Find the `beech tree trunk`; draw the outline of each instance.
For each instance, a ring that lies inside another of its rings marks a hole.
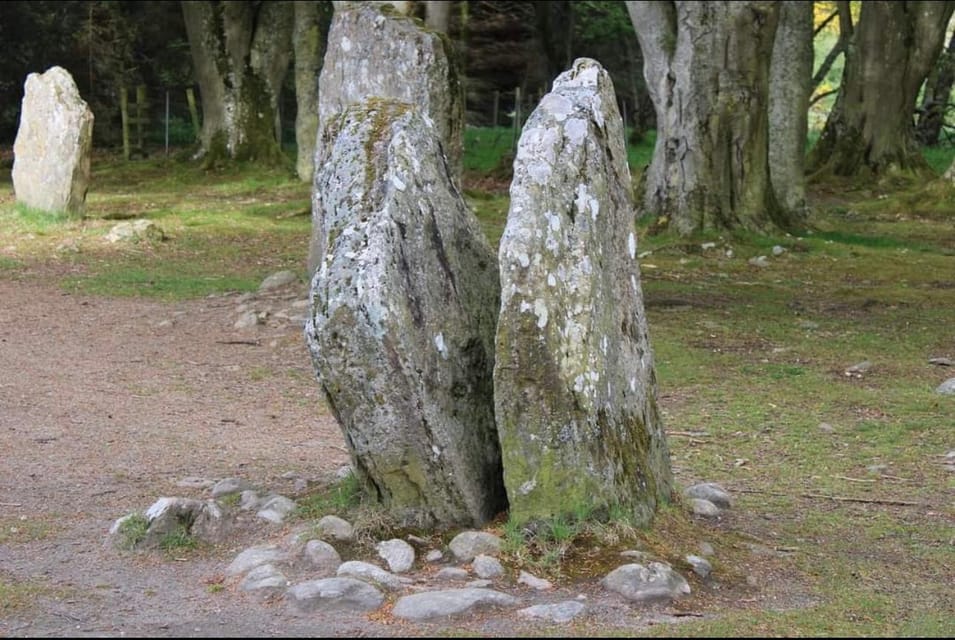
[[[202,101],[203,117],[199,156],[209,165],[228,160],[244,160],[272,164],[285,164],[287,160],[281,150],[279,137],[278,102],[283,81],[291,59],[292,4],[286,0],[258,3],[232,1],[195,0],[181,3]]]
[[[425,21],[427,27],[436,31],[447,34],[450,26],[450,14],[453,2],[446,0],[428,0],[424,2],[425,8]]]
[[[329,2],[309,0],[294,0],[294,26],[292,38],[295,62],[295,85],[297,109],[296,114],[296,140],[297,148],[296,173],[303,182],[311,182],[314,174],[316,144],[319,118],[318,107],[318,82],[333,8]]]
[[[926,87],[917,125],[916,136],[919,143],[925,146],[933,146],[938,143],[943,126],[950,99],[952,89],[955,84],[955,33],[949,40],[947,48],[941,55],[934,69],[926,83]]]
[[[813,3],[796,0],[787,0],[781,3],[780,18],[772,54],[770,80],[769,113],[770,126],[769,145],[770,176],[775,197],[781,208],[794,219],[805,218],[807,213],[805,193],[805,161],[808,126],[808,106],[812,84],[813,60]]]
[[[913,117],[918,91],[940,54],[948,22],[955,7],[952,2],[912,2],[871,0],[863,3],[858,24],[846,53],[846,62],[838,96],[821,135],[808,160],[809,168],[816,178],[831,175],[848,177],[863,175],[877,176],[891,172],[906,171],[918,174],[930,172],[930,168],[919,151],[914,134]]]
[[[778,204],[771,188],[768,152],[769,140],[769,70],[779,13],[779,2],[659,2],[635,1],[626,3],[644,55],[644,74],[656,109],[657,139],[653,160],[645,176],[643,213],[657,215],[684,235],[708,229],[748,229],[760,232],[792,226],[793,220]]]

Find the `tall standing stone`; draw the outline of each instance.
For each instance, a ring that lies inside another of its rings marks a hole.
[[[327,126],[349,106],[373,98],[393,100],[414,105],[432,125],[441,143],[438,157],[446,156],[455,180],[460,175],[463,128],[463,90],[450,42],[439,33],[422,28],[419,21],[374,2],[337,2],[328,37],[328,44],[319,80],[319,127],[315,164],[317,168],[328,161],[332,137],[326,130]],[[320,262],[324,244],[319,217],[324,208],[321,201],[323,194],[315,185],[312,196],[313,230],[308,259],[309,272],[313,274]]]
[[[409,104],[375,100],[348,108],[332,126],[331,152],[316,173],[316,188],[322,192],[320,216],[326,245],[311,285],[312,310],[306,325],[306,339],[326,398],[343,431],[356,472],[366,489],[405,522],[442,525],[483,523],[506,506],[499,450],[494,421],[492,380],[495,324],[500,303],[496,258],[452,180],[442,156],[436,129]]]
[[[525,125],[515,158],[509,215],[500,246],[502,307],[498,325],[494,378],[497,421],[511,518],[522,521],[548,518],[586,508],[626,507],[641,522],[649,521],[658,503],[669,498],[672,482],[667,446],[657,406],[654,366],[643,307],[624,133],[610,77],[596,61],[579,58],[570,70],[560,75]]]
[[[26,80],[19,127],[14,146],[14,161],[12,176],[17,202],[32,208],[81,217],[85,210],[85,201],[90,178],[90,157],[92,146],[93,113],[82,99],[71,75],[63,68],[55,66],[42,74],[30,73]]]

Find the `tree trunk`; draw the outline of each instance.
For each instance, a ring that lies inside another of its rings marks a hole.
[[[790,227],[793,221],[777,204],[771,187],[768,153],[769,127],[768,107],[770,62],[780,6],[773,2],[655,2],[638,1],[626,3],[644,55],[644,74],[656,109],[657,139],[653,160],[645,176],[644,213],[655,213],[684,235],[708,229],[747,229],[758,231]]]
[[[925,146],[933,146],[938,143],[950,99],[952,89],[955,84],[955,34],[953,34],[945,51],[941,55],[930,78],[926,83],[926,90],[919,116],[916,132],[916,136],[919,143]]]
[[[450,25],[450,14],[453,2],[446,0],[428,0],[424,3],[425,7],[425,21],[427,27],[438,32],[448,34]]]
[[[209,166],[226,160],[245,160],[283,166],[287,161],[280,147],[277,131],[278,99],[291,54],[292,5],[288,1],[280,1],[257,4],[238,1],[203,1],[182,1],[182,8],[202,101],[203,120],[199,154]]]
[[[813,3],[796,0],[788,0],[781,3],[780,16],[772,55],[770,81],[769,110],[770,129],[769,142],[770,177],[776,200],[784,212],[795,220],[806,217],[804,161],[808,126],[808,105],[811,89],[813,65]]]
[[[318,82],[332,10],[330,3],[310,0],[294,0],[294,18],[293,45],[295,61],[295,86],[297,106],[296,117],[296,138],[297,150],[296,171],[299,178],[304,182],[311,183],[314,173],[316,140],[318,132]]]
[[[950,2],[894,2],[873,0],[862,3],[860,18],[851,43],[846,52],[846,61],[839,93],[822,134],[809,156],[808,165],[815,178],[831,175],[848,177],[863,175],[878,176],[889,172],[906,171],[922,174],[931,171],[916,145],[912,120],[916,98],[920,87],[937,59],[943,45],[946,26],[955,6]]]

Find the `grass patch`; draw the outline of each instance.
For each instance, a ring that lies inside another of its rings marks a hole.
[[[120,547],[127,550],[133,550],[142,542],[146,539],[149,526],[149,521],[143,513],[133,513],[124,518],[120,524],[117,532],[120,538]]]
[[[358,477],[353,474],[348,475],[336,482],[298,499],[295,515],[300,518],[308,520],[316,520],[326,515],[336,515],[340,517],[345,517],[362,504],[362,491]]]
[[[20,517],[8,517],[0,518],[0,544],[28,543],[45,539],[51,536],[55,531],[55,526],[48,522],[44,521],[31,519],[25,516]]]
[[[0,614],[8,615],[32,607],[38,598],[48,593],[49,589],[30,581],[25,581],[12,578],[0,571]]]

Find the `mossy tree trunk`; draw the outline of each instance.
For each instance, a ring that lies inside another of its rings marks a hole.
[[[775,196],[779,205],[795,219],[807,215],[805,187],[805,152],[808,128],[808,104],[811,92],[813,65],[813,3],[798,0],[787,0],[781,3],[780,18],[772,54],[769,103],[769,118],[770,124],[769,147],[770,177]]]
[[[793,217],[777,203],[770,182],[768,109],[770,64],[780,9],[777,2],[656,2],[638,1],[626,3],[644,55],[644,74],[656,110],[657,140],[652,162],[645,176],[643,214],[657,215],[683,235],[709,229],[728,230],[740,228],[761,232],[793,226]]]
[[[293,45],[295,61],[295,86],[297,106],[296,119],[296,138],[297,148],[296,173],[303,182],[311,182],[314,174],[315,152],[319,119],[318,94],[318,82],[333,10],[330,1],[294,0],[294,18]]]
[[[920,153],[914,136],[913,115],[919,89],[938,58],[944,43],[945,31],[955,5],[950,2],[892,2],[872,0],[863,3],[858,23],[846,52],[846,61],[839,93],[819,140],[808,157],[808,168],[815,178],[824,178],[830,175],[847,177],[862,176],[878,176],[892,172],[926,173],[931,170]]]
[[[279,136],[278,99],[291,57],[291,40],[293,9],[291,2],[281,1],[259,3],[202,0],[181,2],[202,101],[203,118],[199,156],[209,165],[232,160],[252,161],[272,165],[283,165],[288,162],[281,149]]]
[[[950,102],[951,91],[955,83],[955,33],[950,39],[946,49],[941,55],[926,84],[922,105],[919,115],[916,133],[919,143],[926,146],[933,146],[938,144],[945,118]]]

